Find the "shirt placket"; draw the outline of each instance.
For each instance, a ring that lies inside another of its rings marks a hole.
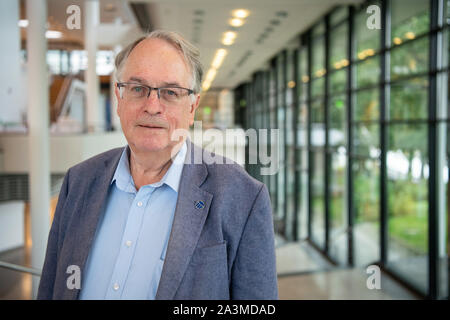
[[[125,229],[123,233],[120,249],[116,261],[108,290],[105,299],[120,299],[126,285],[126,281],[132,264],[136,248],[136,245],[142,225],[144,216],[149,199],[154,190],[152,187],[142,187],[137,193],[130,208]]]

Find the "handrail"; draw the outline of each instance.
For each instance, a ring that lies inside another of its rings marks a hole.
[[[4,268],[16,271],[33,274],[33,275],[37,276],[41,276],[41,270],[35,268],[31,268],[6,262],[0,261],[0,268]]]

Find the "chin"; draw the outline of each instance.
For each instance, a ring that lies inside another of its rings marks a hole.
[[[141,136],[141,139],[140,139],[134,143],[135,148],[140,151],[143,152],[156,152],[166,150],[171,147],[169,139],[165,137],[160,137],[144,138],[144,140]]]

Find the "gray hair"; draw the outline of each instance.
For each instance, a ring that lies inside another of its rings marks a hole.
[[[192,73],[193,86],[193,90],[195,93],[199,93],[201,89],[201,83],[203,75],[203,68],[199,59],[200,55],[199,50],[192,44],[185,39],[179,34],[175,32],[162,30],[155,30],[131,43],[117,54],[115,60],[115,64],[116,72],[115,70],[116,79],[119,79],[122,74],[125,63],[132,50],[142,41],[147,39],[156,38],[164,40],[173,46],[182,53],[186,63]]]

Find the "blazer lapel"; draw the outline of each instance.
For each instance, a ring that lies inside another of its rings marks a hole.
[[[76,234],[72,260],[73,264],[79,266],[82,274],[89,253],[94,239],[98,223],[106,201],[111,180],[118,164],[118,163],[123,150],[121,148],[119,153],[110,159],[105,160],[104,164],[105,166],[103,171],[99,171],[87,188],[84,208],[79,214]],[[62,299],[77,299],[81,290],[65,290],[65,297]]]
[[[208,213],[213,196],[212,194],[200,188],[200,186],[206,178],[208,174],[205,164],[196,162],[192,163],[195,155],[197,157],[202,154],[203,150],[197,147],[187,140],[188,151],[185,164],[182,173],[177,203],[175,213],[164,264],[157,292],[156,299],[161,299],[168,300],[173,298],[180,284],[194,250],[196,246]]]

